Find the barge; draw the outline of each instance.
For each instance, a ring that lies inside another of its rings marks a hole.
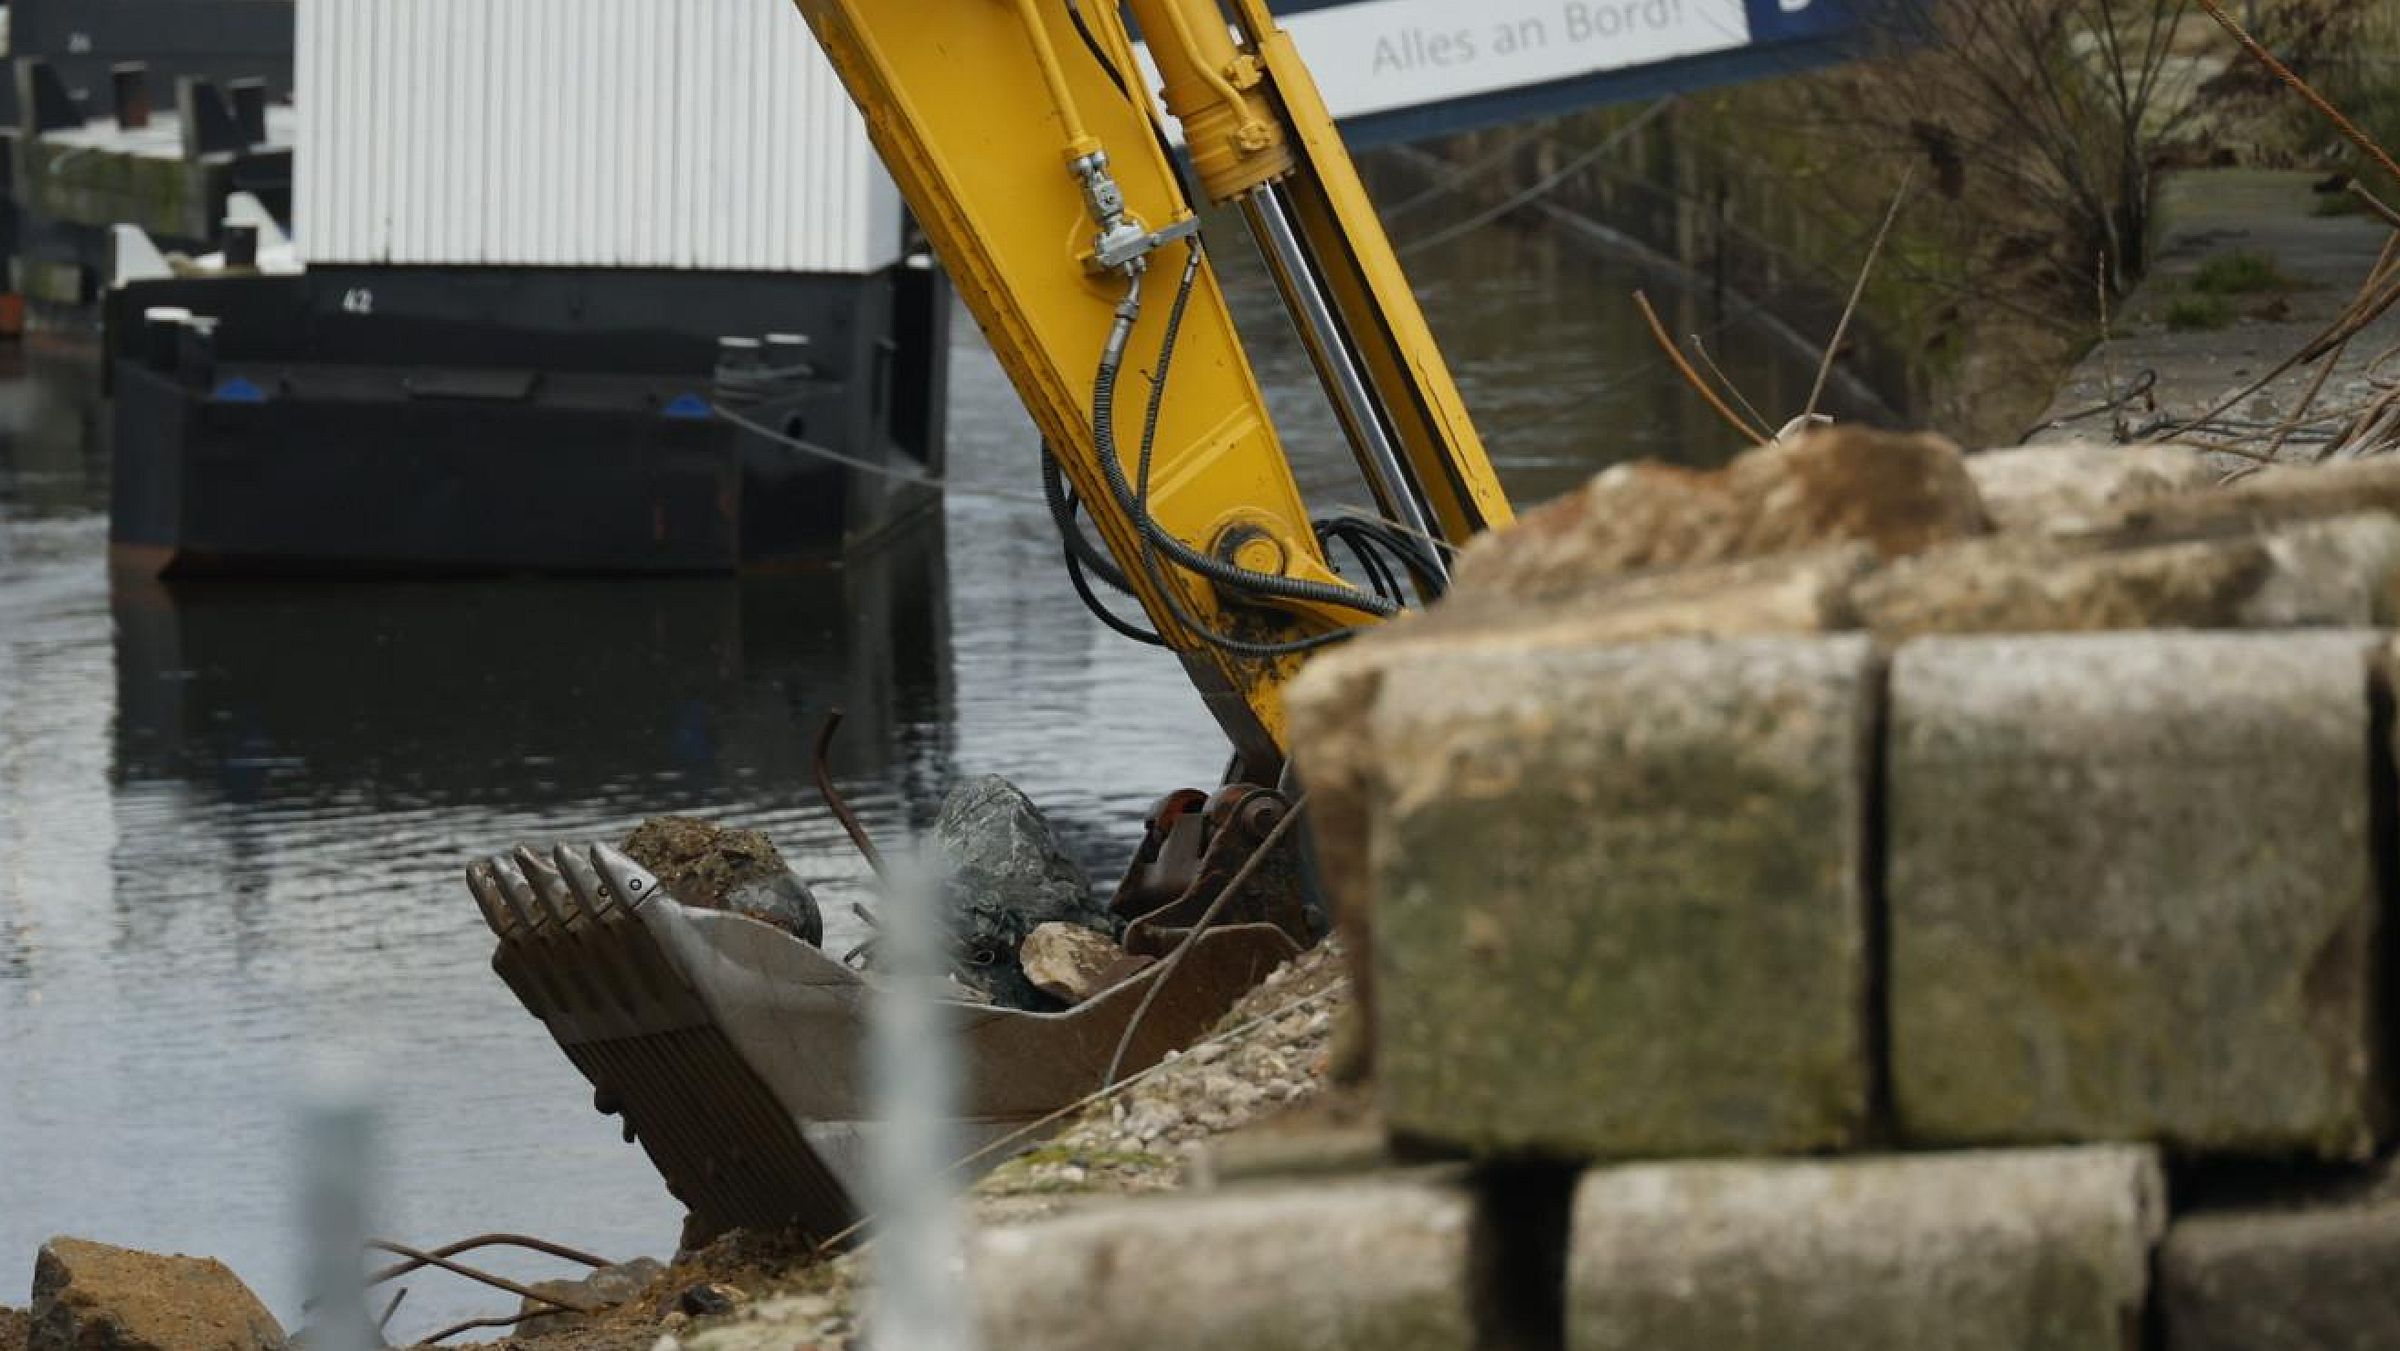
[[[123,570],[166,575],[670,574],[727,572],[831,560],[930,506],[942,468],[949,289],[910,236],[900,200],[806,28],[775,8],[736,0],[529,0],[496,7],[473,0],[312,0],[299,15],[292,230],[237,228],[221,253],[183,261],[123,230],[105,303],[114,431],[113,557]]]

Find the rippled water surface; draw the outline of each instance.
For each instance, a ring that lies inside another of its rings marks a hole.
[[[963,316],[952,378],[953,492],[940,519],[834,572],[770,580],[163,586],[109,581],[105,417],[88,343],[44,335],[0,367],[0,1303],[20,1302],[36,1246],[52,1232],[223,1257],[294,1323],[301,1258],[289,1197],[294,1087],[329,1065],[360,1071],[384,1102],[379,1229],[427,1244],[493,1228],[532,1232],[615,1256],[671,1250],[680,1215],[640,1153],[589,1107],[589,1088],[488,970],[490,943],[457,878],[469,855],[518,840],[616,836],[647,813],[691,810],[768,829],[841,920],[864,872],[808,787],[808,742],[825,708],[850,711],[838,769],[872,828],[889,837],[925,820],[960,775],[1003,771],[1049,808],[1106,885],[1154,796],[1220,772],[1224,745],[1173,660],[1110,636],[1084,614],[1060,576],[1055,539],[1040,509],[972,489],[1034,490],[1033,432]],[[1521,502],[1548,496],[1618,457],[1722,453],[1629,319],[1627,275],[1543,241],[1485,232],[1410,262],[1508,486]],[[1269,340],[1260,364],[1312,494],[1331,495],[1349,475],[1296,351]],[[1808,374],[1732,333],[1717,344],[1762,404],[1797,404]],[[424,1283],[397,1331],[497,1306],[474,1291]],[[1236,267],[1244,313],[1266,314],[1264,284]]]

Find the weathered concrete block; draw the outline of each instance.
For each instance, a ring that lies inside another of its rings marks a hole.
[[[1938,633],[2077,632],[2145,628],[2224,628],[2383,625],[2400,613],[2400,516],[2370,512],[2267,526],[2255,533],[2245,521],[2223,521],[2209,538],[2161,540],[2146,531],[2123,537],[2065,540],[2019,535],[1972,541],[1899,562],[1860,583],[1851,595],[1861,624],[1887,641]]]
[[[981,1332],[988,1345],[1020,1351],[1113,1351],[1136,1346],[1158,1351],[1463,1351],[1475,1342],[1474,1202],[1464,1187],[1426,1180],[1382,1179],[1341,1184],[1233,1191],[1119,1203],[1029,1225],[985,1230],[973,1239],[970,1267]]]
[[[2153,633],[1923,640],[1898,652],[1891,679],[1888,796],[1889,1007],[1894,1103],[1903,1137],[1928,1144],[2146,1138],[2200,1151],[2360,1156],[2375,1142],[2383,1101],[2374,1060],[2378,925],[2373,852],[2370,686],[2382,638],[2358,631],[2268,634]]]
[[[1371,828],[1378,1089],[1392,1130],[1472,1152],[1580,1157],[1822,1149],[1853,1140],[1865,1111],[1863,832],[1875,656],[1863,638],[1688,640],[1527,653],[1434,651],[1384,674],[1371,722],[1376,764]]]
[[[2120,1351],[2139,1346],[2151,1248],[2163,1223],[2163,1188],[2156,1159],[2146,1148],[2120,1146],[1804,1162],[1760,1161],[1639,1165],[1593,1170],[1575,1195],[1567,1300],[1567,1344],[1571,1351]]]
[[[2179,1219],[2169,1232],[2160,1269],[2167,1351],[2385,1351],[2400,1346],[2400,1195],[2362,1204],[2292,1211],[2221,1212]]]
[[[1592,479],[1584,488],[1527,513],[1510,529],[1480,537],[1465,550],[1458,567],[1459,588],[1530,602],[1579,595],[1598,582],[1622,574],[1801,552],[1848,543],[1866,544],[1881,558],[1904,556],[1988,529],[1973,479],[1957,446],[1937,436],[1898,434],[1845,424],[1746,452],[1721,469],[1703,472],[1649,461],[1615,466]]]
[[[27,1351],[280,1351],[286,1340],[282,1328],[258,1299],[229,1269],[216,1260],[152,1254],[62,1236],[48,1241],[36,1256]]]
[[[2171,444],[2121,445],[2089,441],[2066,441],[1991,450],[1969,456],[1965,464],[1995,528],[2010,531],[2055,530],[2087,526],[2167,498],[2212,486],[2221,475],[2196,448]]]
[[[1813,634],[1852,626],[1848,600],[1851,587],[1876,565],[1873,549],[1856,543],[1801,554],[1688,568],[1598,583],[1568,600],[1528,602],[1500,587],[1461,586],[1446,603],[1312,660],[1285,694],[1296,758],[1308,790],[1318,864],[1354,961],[1359,1008],[1371,1024],[1375,1003],[1370,954],[1374,947],[1368,845],[1371,822],[1369,787],[1381,760],[1370,728],[1383,674],[1471,649],[1495,656],[1672,638]]]

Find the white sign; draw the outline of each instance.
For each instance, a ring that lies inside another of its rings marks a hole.
[[[1490,0],[1464,5],[1455,0],[1365,0],[1359,3],[1292,14],[1279,19],[1309,66],[1333,116],[1343,118],[1738,48],[1752,41],[1744,0]],[[1805,7],[1807,0],[1784,0],[1786,11]]]

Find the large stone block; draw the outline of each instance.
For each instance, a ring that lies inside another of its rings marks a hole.
[[[2223,629],[2384,624],[2400,615],[2400,518],[2380,511],[2262,525],[2231,519],[2215,522],[2198,538],[2181,538],[2145,531],[2069,539],[2015,535],[1967,542],[1896,563],[1857,585],[1852,597],[1860,623],[1887,641],[1940,633],[2079,632],[2144,628]]]
[[[1848,543],[1862,543],[1884,558],[1904,556],[1988,529],[1977,491],[1958,446],[1937,436],[1896,434],[1846,423],[1745,452],[1722,469],[1704,472],[1648,461],[1618,465],[1593,478],[1584,488],[1526,513],[1513,528],[1478,538],[1464,552],[1457,571],[1460,589],[1530,601],[1577,596],[1603,580],[1624,574],[1803,552]]]
[[[2202,1214],[2177,1221],[2167,1237],[2160,1274],[2167,1351],[2385,1351],[2400,1346],[2400,1194],[2350,1204],[2286,1211],[2242,1211]]]
[[[1345,1351],[1462,1351],[1476,1344],[1475,1203],[1463,1187],[1433,1180],[1379,1179],[1137,1200],[1104,1206],[1033,1224],[985,1230],[973,1240],[970,1267],[981,1332],[988,1345],[1022,1351]]]
[[[2172,444],[2117,444],[2077,440],[1990,450],[1967,457],[1966,465],[1993,525],[2002,530],[2060,530],[2087,527],[2170,497],[2211,487],[2222,475],[2197,448]]]
[[[1891,677],[1888,793],[1889,1014],[1894,1103],[1903,1138],[1928,1144],[2155,1138],[2189,1151],[2356,1156],[2373,1146],[2385,1103],[2375,1061],[2378,935],[2371,696],[2382,638],[2363,632],[2143,633],[1920,640],[1898,652]]]
[[[216,1260],[153,1254],[61,1236],[48,1241],[37,1254],[30,1310],[29,1351],[278,1351],[286,1344],[283,1329],[258,1299],[229,1269]]]
[[[1853,1141],[1866,1111],[1864,823],[1876,657],[1862,637],[1665,641],[1533,652],[1431,650],[1383,673],[1371,720],[1374,767],[1369,823],[1379,1094],[1393,1131],[1473,1153],[1589,1157],[1820,1149]]]
[[[1285,693],[1295,754],[1310,800],[1310,825],[1319,867],[1355,964],[1359,1007],[1370,1022],[1375,1005],[1370,954],[1374,946],[1369,871],[1369,784],[1381,760],[1370,727],[1384,672],[1475,650],[1493,657],[1673,638],[1815,634],[1850,627],[1849,588],[1876,564],[1871,547],[1851,544],[1804,554],[1697,567],[1613,580],[1567,600],[1526,602],[1503,588],[1456,590],[1451,601],[1312,660]]]
[[[1575,1195],[1567,1300],[1567,1345],[1573,1351],[2119,1351],[2140,1346],[2151,1249],[2163,1223],[2163,1189],[2156,1160],[2145,1147],[2106,1146],[1814,1162],[1754,1161],[1636,1165],[1594,1170]]]

